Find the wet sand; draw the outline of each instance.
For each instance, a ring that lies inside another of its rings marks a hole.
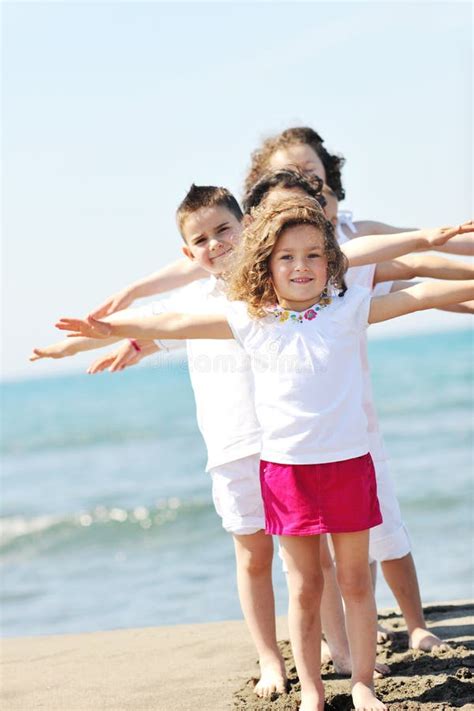
[[[289,670],[289,693],[265,702],[258,700],[253,693],[254,680],[258,675],[255,654],[244,623],[239,621],[70,635],[2,640],[1,707],[3,711],[223,711],[230,709],[257,711],[292,711],[298,708],[298,686],[291,657],[285,618],[279,618],[278,633]],[[451,643],[451,649],[433,654],[407,651],[407,639],[400,616],[393,611],[381,615],[383,624],[393,630],[395,638],[379,647],[379,660],[388,662],[392,669],[392,676],[377,682],[377,689],[391,711],[446,711],[450,709],[474,709],[474,603],[456,602],[425,607],[428,621],[436,632]],[[351,709],[348,680],[334,674],[331,663],[323,669],[329,711]]]

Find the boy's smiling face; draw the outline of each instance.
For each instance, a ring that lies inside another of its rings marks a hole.
[[[186,244],[183,248],[183,253],[205,270],[213,275],[218,276],[225,272],[228,258],[240,236],[243,228],[237,217],[224,206],[219,205],[210,207],[202,207],[187,216],[182,226],[182,231]]]

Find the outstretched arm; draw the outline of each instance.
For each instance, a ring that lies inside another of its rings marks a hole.
[[[368,323],[375,323],[391,319],[406,314],[422,310],[433,308],[441,309],[451,305],[470,301],[474,299],[474,282],[470,280],[460,281],[439,281],[423,282],[402,290],[394,292],[384,296],[372,298],[369,313]]]
[[[453,254],[460,256],[474,256],[474,234],[462,234],[464,235],[459,235],[450,240],[444,245],[437,246],[435,249],[440,252]]]
[[[418,228],[400,228],[376,221],[358,221],[353,224],[357,230],[357,234],[347,234],[351,239],[356,238],[362,235],[385,235],[413,231]],[[433,248],[437,251],[462,256],[474,256],[474,235],[470,234],[456,236],[444,245],[440,245]]]
[[[58,359],[73,356],[80,352],[100,348],[115,343],[121,339],[116,337],[112,337],[104,339],[100,338],[94,338],[80,337],[76,339],[66,339],[42,348],[34,348],[32,354],[29,358],[30,362],[45,358]]]
[[[344,243],[341,247],[347,258],[351,267],[393,259],[409,252],[432,249],[443,244],[456,235],[472,232],[474,228],[473,222],[470,221],[461,225],[452,227],[443,227],[432,229],[423,229],[418,231],[386,235],[383,240],[379,240],[377,235],[366,236]]]
[[[456,313],[474,315],[474,300],[470,300],[472,301],[468,301],[460,303],[448,305],[440,308],[440,310],[448,312]]]
[[[91,337],[80,337],[73,339],[67,339],[42,348],[35,348],[29,360],[34,361],[43,358],[52,358],[56,359],[75,355],[81,352],[101,348],[107,345],[110,345],[122,340],[122,337],[110,335],[104,341],[104,337],[99,331]],[[139,318],[139,314],[143,314],[143,309],[138,308],[123,311],[118,314],[111,314],[108,320],[112,322],[119,317],[119,315],[129,314],[131,318]],[[148,313],[147,307],[144,307],[146,313]]]
[[[357,231],[352,238],[356,238],[363,235],[379,235],[394,234],[415,231],[420,228],[414,227],[398,227],[377,221],[367,220],[358,220],[353,223]]]
[[[92,311],[91,314],[94,318],[98,319],[129,307],[137,299],[159,294],[184,286],[198,279],[201,279],[209,275],[198,266],[187,258],[182,258],[140,280],[136,281],[110,297]]]
[[[78,319],[62,318],[55,326],[60,330],[70,331],[69,337],[84,336],[94,338],[108,338],[112,336],[122,338],[134,338],[146,340],[167,339],[232,339],[234,336],[225,316],[216,314],[191,314],[169,313],[150,316],[140,315],[133,315],[133,311],[129,310],[115,314],[100,321],[90,317],[86,319]]]
[[[439,308],[439,310],[447,312],[474,315],[474,301],[467,301],[460,303],[450,304]],[[390,292],[391,293],[409,288],[421,282],[413,281],[402,281],[398,280],[393,282]]]
[[[457,280],[474,278],[474,265],[468,262],[448,258],[424,252],[417,252],[377,264],[374,277],[374,283],[398,280],[408,280],[420,277]]]

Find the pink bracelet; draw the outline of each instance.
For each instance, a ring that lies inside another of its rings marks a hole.
[[[141,347],[140,347],[135,339],[129,339],[129,342],[137,352],[141,352]]]

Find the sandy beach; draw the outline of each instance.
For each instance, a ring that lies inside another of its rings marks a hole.
[[[279,618],[278,632],[289,673],[289,693],[265,702],[257,700],[252,690],[259,671],[244,622],[236,621],[220,623],[125,630],[84,634],[11,639],[2,641],[2,710],[7,711],[180,711],[224,711],[228,709],[259,711],[296,711],[299,697],[285,619]],[[395,611],[385,611],[380,616],[382,623],[393,632],[393,638],[379,646],[378,659],[391,665],[392,676],[377,682],[377,690],[392,711],[474,709],[474,603],[461,602],[430,604],[425,610],[429,624],[442,637],[450,642],[451,649],[430,654],[408,650],[402,619]],[[327,710],[344,711],[351,709],[348,680],[335,674],[330,663],[323,670],[327,699]]]

